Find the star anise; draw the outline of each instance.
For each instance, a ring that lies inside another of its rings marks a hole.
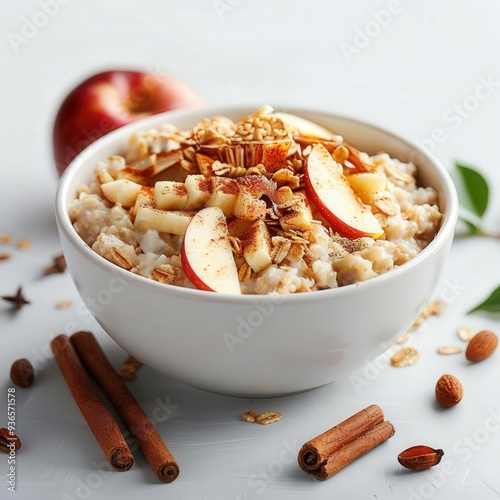
[[[30,303],[24,296],[22,292],[22,287],[19,287],[15,295],[9,296],[1,296],[1,299],[12,303],[14,309],[19,310],[25,305]]]
[[[66,264],[65,259],[63,254],[57,254],[53,259],[53,265],[49,266],[44,269],[43,274],[44,276],[56,273],[63,273],[66,269]]]

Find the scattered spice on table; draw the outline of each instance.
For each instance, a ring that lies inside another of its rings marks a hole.
[[[48,266],[44,269],[43,274],[45,276],[57,273],[63,273],[66,269],[67,265],[63,254],[62,253],[57,255],[53,258],[53,262],[52,265]]]
[[[12,303],[13,305],[13,309],[18,310],[23,309],[21,308],[25,305],[30,304],[30,303],[24,296],[22,291],[22,287],[20,286],[17,290],[16,294],[11,296],[7,295],[3,296],[1,296],[1,299]]]

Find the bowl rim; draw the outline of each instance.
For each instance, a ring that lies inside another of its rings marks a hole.
[[[458,216],[458,197],[454,183],[448,171],[435,156],[413,141],[390,130],[365,120],[338,113],[294,106],[275,106],[281,110],[299,115],[315,115],[348,122],[379,132],[408,147],[411,151],[424,158],[437,176],[444,196],[446,207],[441,225],[433,240],[415,257],[395,269],[367,280],[335,288],[294,294],[244,294],[240,295],[210,292],[204,290],[164,284],[130,272],[108,261],[90,248],[78,234],[71,223],[66,202],[67,195],[74,176],[87,161],[88,156],[124,136],[130,136],[132,132],[158,126],[162,123],[191,116],[225,116],[239,110],[245,113],[254,111],[263,105],[242,104],[241,105],[212,106],[168,111],[137,120],[121,127],[96,140],[76,156],[65,170],[59,180],[55,197],[55,213],[58,229],[81,255],[102,270],[120,277],[136,285],[167,295],[173,294],[187,299],[231,303],[246,303],[269,299],[274,302],[305,302],[330,299],[355,293],[361,288],[376,287],[386,282],[397,280],[401,275],[408,274],[423,261],[428,259],[447,243],[449,236],[453,236]]]

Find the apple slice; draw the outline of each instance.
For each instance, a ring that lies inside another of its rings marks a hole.
[[[226,219],[221,209],[217,207],[208,207],[199,211],[192,219],[187,228],[183,241],[181,255],[182,265],[188,279],[199,289],[222,293],[241,294],[238,272],[230,243]]]
[[[162,210],[153,206],[145,205],[141,205],[137,211],[134,223],[134,229],[144,232],[149,229],[153,229],[159,232],[164,232],[179,235],[183,235],[195,213],[187,211],[172,211]]]
[[[293,114],[278,112],[271,115],[281,119],[295,134],[303,136],[329,140],[329,141],[342,142],[343,140],[342,136],[335,134],[329,130],[313,122]]]
[[[309,155],[304,170],[304,177],[307,194],[318,210],[337,232],[343,236],[353,239],[365,236],[369,236],[376,239],[382,236],[384,231],[368,207],[362,204],[343,173],[340,165],[334,161],[326,148],[320,144],[316,144]]]
[[[270,233],[265,222],[261,220],[258,220],[251,225],[240,237],[243,251],[243,255],[247,263],[252,269],[256,273],[260,272],[268,267],[272,264],[271,251],[272,246]]]
[[[115,204],[117,203],[121,204],[125,208],[131,208],[135,203],[137,197],[142,188],[142,185],[126,179],[119,179],[102,184],[101,189],[103,196],[109,201]]]

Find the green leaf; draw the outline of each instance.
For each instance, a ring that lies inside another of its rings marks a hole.
[[[462,205],[481,218],[487,209],[489,198],[489,187],[485,178],[475,169],[456,163],[456,168],[460,175],[463,186],[463,190],[459,190],[459,198]]]
[[[479,233],[480,232],[480,228],[475,224],[469,220],[465,219],[464,217],[460,217],[460,219],[466,228],[467,230],[467,235],[475,235]]]
[[[487,299],[475,307],[468,312],[471,313],[477,311],[500,312],[500,286],[493,291]]]

